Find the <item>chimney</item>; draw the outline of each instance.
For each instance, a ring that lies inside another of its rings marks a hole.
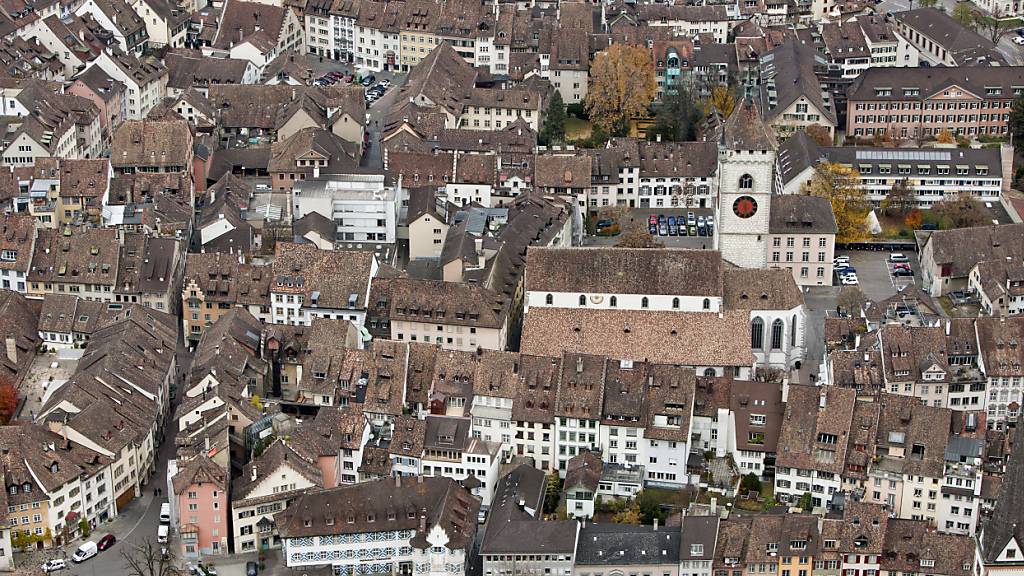
[[[827,393],[825,387],[821,387],[819,393],[819,408],[826,408],[827,404]]]
[[[6,354],[8,359],[13,363],[17,363],[17,359],[18,355],[17,350],[16,339],[12,336],[8,336],[5,341],[6,345]]]
[[[206,435],[204,441],[204,447],[207,454],[210,450],[210,442],[209,435]]]
[[[576,367],[576,372],[578,373],[582,373],[583,371],[583,360],[581,356],[579,356],[578,358],[577,356]]]
[[[426,517],[425,513],[421,513],[419,520],[419,529],[421,533],[425,534],[426,532]]]
[[[657,517],[656,516],[653,520],[653,531],[657,532],[659,525],[659,521]]]
[[[256,481],[257,479],[257,467],[254,465],[251,470],[251,481]]]
[[[659,143],[662,141],[662,136],[661,134],[657,134],[656,137],[656,142]]]
[[[716,497],[712,497],[710,503],[710,513],[712,516],[717,515],[717,499]]]
[[[401,474],[396,474],[395,479],[395,485],[397,488],[401,488]]]

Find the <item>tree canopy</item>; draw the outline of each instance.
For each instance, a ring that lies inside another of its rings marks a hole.
[[[543,145],[561,144],[565,139],[565,134],[566,112],[563,100],[559,91],[555,90],[549,102],[546,114],[544,126],[539,135],[539,141]]]
[[[814,176],[804,184],[804,193],[813,196],[827,198],[831,203],[838,229],[836,242],[852,242],[861,241],[868,238],[867,217],[871,210],[870,204],[866,199],[864,191],[860,187],[861,181],[859,175],[853,168],[837,163],[824,162],[816,165]]]
[[[585,105],[592,123],[611,134],[624,134],[628,131],[630,119],[647,116],[647,110],[657,94],[657,83],[649,51],[644,48],[619,44],[614,44],[607,49],[596,54],[590,68],[590,86]]]

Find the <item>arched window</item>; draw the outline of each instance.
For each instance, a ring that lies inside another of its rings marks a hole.
[[[771,349],[781,349],[783,341],[783,332],[784,326],[781,319],[777,319],[772,323],[771,342]]]
[[[760,317],[756,317],[752,322],[751,327],[751,349],[759,350],[763,348],[764,328],[764,322]]]
[[[791,347],[796,347],[797,327],[797,318],[795,314],[791,317],[791,334],[790,343]]]
[[[703,309],[706,310],[710,310],[711,304],[710,299],[706,298],[703,301]]]
[[[714,368],[706,368],[704,371],[704,376],[709,377],[713,377],[716,375],[715,370]]]
[[[643,297],[641,303],[641,307],[646,310],[649,306],[649,301],[648,297]]]
[[[553,305],[553,295],[551,294],[547,294],[545,298],[546,304],[549,305]]]
[[[617,307],[617,297],[615,296],[611,296],[609,302],[609,306],[612,307]]]
[[[680,305],[680,300],[678,297],[674,297],[672,303],[672,308],[675,309],[679,309]]]
[[[740,177],[739,182],[739,189],[744,190],[749,190],[753,188],[753,181],[752,176],[748,174],[745,174]]]
[[[581,306],[585,306],[586,304],[586,296],[581,294],[579,297],[579,305]]]

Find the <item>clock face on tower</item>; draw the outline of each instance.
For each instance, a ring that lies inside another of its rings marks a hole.
[[[733,208],[734,213],[737,217],[746,219],[755,215],[758,208],[756,200],[749,196],[741,196],[734,201]]]

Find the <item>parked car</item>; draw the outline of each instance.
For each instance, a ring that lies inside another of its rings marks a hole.
[[[698,235],[697,228],[695,225],[692,225],[688,226],[688,235],[692,236],[696,236]]]
[[[910,269],[910,267],[909,263],[905,262],[898,262],[892,265],[893,270],[899,269]]]
[[[859,281],[855,273],[841,277],[841,285],[858,285]]]
[[[386,89],[390,87],[392,83],[391,82],[391,81],[387,79],[383,79],[379,84],[380,85]]]
[[[667,221],[668,235],[673,236],[678,235],[678,229],[676,219],[674,216],[668,216]]]
[[[253,561],[246,562],[246,576],[257,576],[258,572],[257,567],[257,563]]]
[[[658,219],[657,215],[651,214],[648,219],[648,223],[651,224],[656,224],[658,223]]]
[[[893,253],[889,255],[889,262],[895,263],[896,262],[909,262],[909,258],[905,254],[899,253]]]
[[[328,73],[329,77],[337,79],[340,79],[344,77],[346,73],[341,71],[332,71]]]
[[[668,227],[666,223],[659,223],[658,226],[658,234],[661,236],[667,236],[668,234]]]
[[[840,264],[848,264],[850,260],[848,256],[840,256],[835,258],[834,258],[833,262],[834,266],[838,266]]]
[[[160,511],[160,522],[166,524],[171,521],[170,505],[166,502],[161,504]]]
[[[73,562],[80,563],[94,556],[98,553],[98,548],[96,542],[88,541],[78,547],[78,548],[74,553],[72,557]],[[166,529],[166,526],[161,526],[161,528]]]
[[[1024,37],[1020,36],[1015,36],[1012,38],[1012,42],[1018,45],[1024,45]]]
[[[49,573],[57,571],[66,569],[67,567],[66,561],[63,559],[52,559],[43,563],[41,570],[45,573]]]
[[[364,86],[367,87],[371,86],[376,81],[375,76],[371,74],[363,78],[360,83]]]
[[[913,276],[913,271],[908,268],[897,268],[899,269],[894,269],[893,274],[895,276]]]
[[[158,528],[157,540],[159,544],[164,544],[168,542],[169,531],[169,527],[165,524],[161,524]]]
[[[694,212],[688,212],[687,215],[687,224],[692,226],[696,224],[696,217]]]
[[[658,227],[657,223],[650,223],[648,227],[649,227],[649,233],[652,235],[657,235],[658,231]]]
[[[658,214],[657,217],[657,222],[660,224],[664,223],[668,220],[666,220],[666,216],[663,214]]]
[[[350,73],[346,73],[342,80],[346,83],[352,83],[354,80],[354,76]]]
[[[707,234],[709,237],[714,235],[714,226],[713,219],[709,216],[706,225],[707,223]]]
[[[99,540],[97,546],[99,551],[103,551],[108,549],[116,543],[116,537],[112,534],[107,534]]]

